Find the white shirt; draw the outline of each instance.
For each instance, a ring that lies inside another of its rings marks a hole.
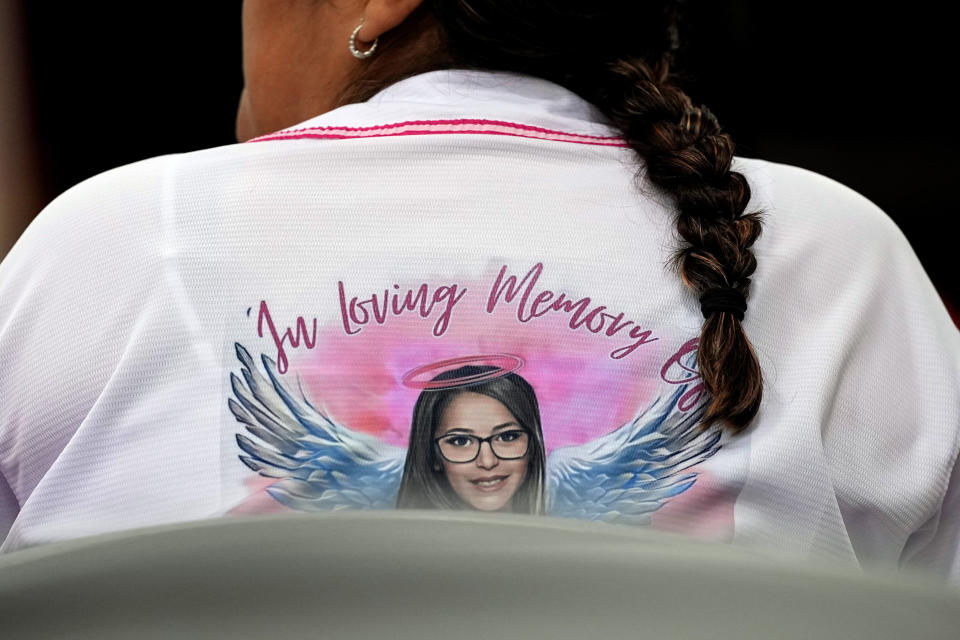
[[[697,301],[667,264],[678,245],[671,202],[648,183],[635,183],[637,160],[590,104],[544,80],[503,73],[440,71],[403,80],[362,104],[349,105],[250,143],[148,160],[105,173],[70,189],[42,212],[0,266],[0,529],[4,551],[98,532],[244,513],[321,508],[321,492],[341,507],[349,494],[325,465],[308,483],[264,460],[282,453],[250,411],[252,431],[231,408],[252,391],[236,345],[250,353],[258,376],[274,361],[284,387],[316,408],[379,452],[403,456],[419,383],[445,359],[502,354],[537,391],[547,452],[561,462],[601,441],[614,456],[626,450],[609,435],[659,406],[680,417],[695,399],[696,380],[683,367],[703,320]],[[960,337],[902,233],[879,209],[853,191],[815,173],[762,161],[737,159],[754,192],[749,209],[766,212],[744,327],[759,356],[765,383],[764,402],[750,430],[712,445],[701,436],[693,463],[670,472],[656,465],[657,493],[634,476],[627,500],[610,496],[626,488],[607,484],[589,497],[578,487],[566,498],[592,501],[583,516],[631,522],[856,566],[918,565],[960,579],[960,491],[956,472],[960,418]],[[262,456],[259,474],[243,463],[238,433]],[[626,513],[642,494],[652,496],[631,520]],[[546,488],[554,504],[567,489],[563,483]],[[318,491],[313,497],[290,497],[297,487]],[[289,454],[314,453],[302,439]],[[584,467],[587,482],[598,482],[596,469]]]

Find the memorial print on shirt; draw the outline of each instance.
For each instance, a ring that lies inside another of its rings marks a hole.
[[[256,359],[245,345],[235,344],[240,376],[232,372],[229,409],[243,428],[236,436],[238,460],[270,482],[263,490],[277,503],[294,510],[429,508],[530,513],[645,525],[662,505],[691,489],[699,477],[695,467],[719,450],[720,432],[698,428],[704,407],[703,389],[695,368],[696,340],[686,340],[659,362],[650,362],[643,349],[659,340],[654,331],[595,300],[537,286],[545,266],[537,264],[516,274],[505,264],[487,282],[431,284],[403,287],[396,282],[374,295],[353,295],[346,281],[337,282],[339,322],[322,326],[299,315],[288,328],[275,318],[267,301],[260,301],[256,318],[261,354]],[[631,359],[658,375],[640,376]]]

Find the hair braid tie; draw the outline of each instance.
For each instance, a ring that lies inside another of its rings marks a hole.
[[[704,318],[708,318],[713,314],[717,312],[725,312],[730,313],[735,316],[738,321],[742,321],[747,307],[746,299],[742,293],[731,287],[719,287],[705,292],[700,296],[701,310]]]

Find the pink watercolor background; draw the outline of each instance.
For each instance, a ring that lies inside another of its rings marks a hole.
[[[453,311],[448,329],[440,338],[432,334],[440,306],[426,319],[413,312],[387,317],[384,324],[367,323],[358,334],[348,335],[340,322],[317,328],[317,341],[312,347],[285,348],[290,366],[281,378],[294,391],[300,383],[308,400],[334,420],[350,428],[375,435],[391,444],[406,447],[413,407],[420,391],[401,384],[405,373],[417,367],[452,358],[479,355],[508,354],[519,356],[526,364],[517,372],[533,386],[539,403],[547,452],[557,447],[582,443],[613,430],[649,406],[658,395],[673,392],[673,387],[660,381],[660,368],[672,354],[666,344],[675,345],[654,327],[647,327],[658,340],[642,345],[623,359],[611,359],[610,352],[635,342],[625,332],[612,336],[569,327],[570,314],[558,312],[522,324],[516,317],[516,303],[501,303],[491,314],[485,310],[490,282],[467,287],[467,293]],[[277,360],[276,348],[267,335],[254,348]],[[272,318],[279,331],[295,325],[296,318]]]
[[[299,346],[285,345],[289,368],[280,378],[294,393],[299,387],[312,404],[342,425],[377,436],[388,443],[406,448],[413,407],[421,391],[402,384],[405,372],[447,359],[481,355],[510,354],[521,358],[525,365],[516,372],[532,384],[538,399],[547,451],[564,446],[583,443],[614,430],[646,409],[660,396],[674,393],[678,386],[664,382],[660,371],[687,339],[665,334],[657,327],[644,326],[656,339],[621,359],[612,359],[610,353],[635,341],[624,333],[612,336],[569,327],[570,315],[557,312],[523,323],[518,320],[516,303],[501,302],[491,314],[486,311],[489,281],[465,285],[467,292],[451,313],[449,327],[440,338],[433,334],[441,304],[426,319],[413,312],[387,316],[384,324],[365,323],[357,334],[347,334],[339,317],[317,328],[316,342],[300,340]],[[682,532],[717,540],[727,540],[732,534],[736,493],[702,472],[695,485],[663,506],[653,517],[653,528]],[[239,514],[287,511],[264,490],[276,480],[254,476],[246,483],[252,494],[231,513]],[[277,347],[267,333],[258,343],[246,345],[259,367],[259,351],[277,361]],[[297,317],[272,317],[279,333],[296,326]],[[672,380],[683,380],[684,371],[673,369]],[[347,292],[365,298],[370,292]],[[305,324],[312,329],[312,317]]]

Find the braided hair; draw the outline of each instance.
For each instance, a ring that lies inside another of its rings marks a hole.
[[[394,62],[392,78],[389,68],[377,69],[375,60],[368,73],[383,83],[437,68],[461,68],[510,71],[537,76],[564,86],[595,105],[614,125],[641,160],[637,179],[645,178],[671,196],[677,207],[676,226],[684,244],[675,254],[674,265],[685,285],[700,299],[704,319],[697,353],[698,369],[710,399],[702,421],[703,426],[719,422],[735,432],[745,428],[758,411],[762,393],[762,378],[758,360],[741,324],[756,260],[750,250],[761,230],[760,213],[744,213],[750,197],[750,188],[742,174],[730,170],[735,146],[707,108],[697,105],[673,82],[670,67],[677,44],[678,0],[427,0],[402,27],[428,35],[439,55],[407,57],[402,66]],[[392,37],[407,38],[401,31]]]
[[[631,146],[645,161],[647,178],[673,196],[677,206],[676,226],[685,245],[676,252],[674,262],[684,284],[700,298],[704,318],[697,354],[699,373],[712,398],[702,421],[706,425],[718,420],[737,432],[746,426],[757,413],[762,394],[762,380],[758,359],[741,325],[751,276],[757,267],[751,248],[761,231],[760,213],[744,213],[751,195],[745,176],[730,169],[735,146],[707,108],[695,106],[687,95],[669,82],[666,62],[661,61],[652,66],[642,59],[625,59],[609,64],[610,82],[600,89],[595,104],[603,110]],[[710,304],[723,296],[734,300],[727,304]]]

